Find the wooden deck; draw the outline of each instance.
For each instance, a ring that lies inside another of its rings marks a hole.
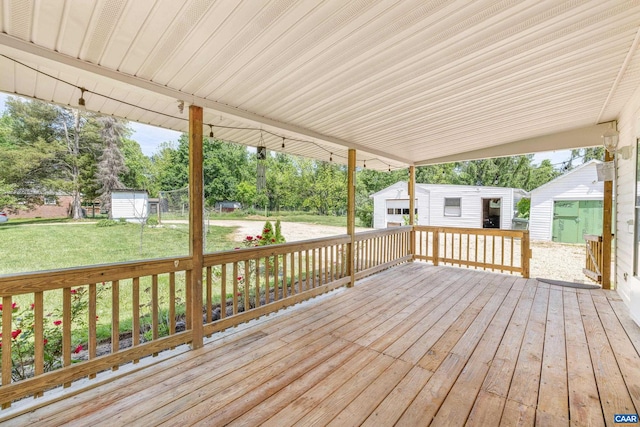
[[[518,425],[612,425],[614,414],[633,414],[640,411],[640,329],[630,320],[625,307],[615,291],[591,291],[550,285],[507,275],[412,263],[397,267],[358,282],[354,288],[340,290],[212,337],[202,349],[178,352],[175,356],[105,383],[7,421],[13,425],[141,425],[266,425],[279,427],[289,425]]]

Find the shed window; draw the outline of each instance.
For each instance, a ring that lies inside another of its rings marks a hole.
[[[56,205],[57,203],[57,199],[55,195],[45,195],[44,198],[44,204],[47,205]]]
[[[453,217],[461,217],[461,198],[445,198],[444,205],[444,216]]]
[[[392,208],[388,208],[387,210],[387,214],[392,215],[394,214],[394,209]]]

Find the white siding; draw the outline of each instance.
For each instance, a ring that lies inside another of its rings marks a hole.
[[[501,229],[511,229],[514,210],[514,190],[510,188],[471,186],[424,184],[416,184],[416,205],[418,209],[417,224],[424,225],[478,228],[482,228],[483,223],[482,200],[489,198],[501,198]],[[387,215],[387,207],[396,202],[408,206],[407,186],[405,182],[399,182],[373,195],[374,203],[374,228],[386,228],[388,222],[402,222],[402,215]],[[461,217],[444,217],[444,197],[461,197]]]
[[[629,308],[633,319],[640,324],[640,279],[634,275],[634,229],[638,226],[635,222],[636,180],[636,141],[640,136],[640,87],[635,93],[630,103],[625,106],[618,121],[618,129],[620,133],[619,147],[633,146],[633,154],[629,160],[618,157],[617,181],[615,190],[616,216],[615,230],[616,240],[616,252],[614,256],[616,264],[614,281],[618,292]]]
[[[531,204],[529,224],[530,238],[534,240],[550,241],[552,237],[552,232],[554,201],[559,200],[603,200],[603,183],[597,181],[596,162],[591,162],[560,177],[536,189],[531,192]]]
[[[130,222],[143,222],[148,216],[148,195],[146,192],[136,191],[120,191],[116,192],[113,192],[111,197],[112,203],[112,215],[113,219],[118,219],[123,218]]]

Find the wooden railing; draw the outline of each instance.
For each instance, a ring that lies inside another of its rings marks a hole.
[[[286,244],[236,250],[232,252],[205,255],[204,264],[206,268],[205,276],[205,325],[204,332],[207,336],[212,333],[280,309],[344,285],[350,282],[347,259],[347,246],[352,239],[347,235]]]
[[[394,227],[385,229],[359,233],[355,237],[355,275],[356,279],[361,278],[391,267],[397,264],[411,260],[413,257],[411,253],[410,246],[412,227]]]
[[[61,385],[67,386],[78,379],[95,376],[100,371],[117,370],[120,365],[187,343],[197,346],[193,326],[201,322],[205,336],[323,293],[340,286],[351,284],[352,276],[358,278],[410,259],[410,226],[358,234],[353,237],[346,235],[278,245],[256,247],[203,255],[202,300],[190,287],[194,259],[187,257],[67,269],[48,272],[9,275],[0,277],[0,296],[2,300],[0,402],[5,407],[15,400],[31,395],[39,398],[45,390]],[[97,339],[103,327],[110,330],[103,342]],[[355,254],[350,263],[349,253]]]
[[[481,229],[422,226],[415,226],[415,251],[414,258],[418,260],[431,261],[435,265],[445,264],[477,268],[495,271],[516,273],[528,278],[531,253],[529,243],[529,235],[527,230],[515,230]]]
[[[586,265],[582,272],[589,278],[598,284],[602,283],[603,250],[602,236],[592,235],[583,235],[586,243]]]
[[[176,327],[177,320],[185,314],[185,276],[191,272],[191,260],[187,258],[169,259],[67,269],[45,272],[4,276],[0,280],[0,295],[2,299],[2,344],[0,401],[5,408],[14,400],[30,395],[39,396],[45,389],[63,384],[68,387],[72,381],[85,377],[94,377],[96,373],[108,369],[117,370],[119,365],[192,341],[191,330]],[[97,341],[100,316],[111,316],[109,339],[104,344]],[[131,325],[123,335],[121,326],[126,319]],[[121,340],[126,337],[131,342],[121,350]]]

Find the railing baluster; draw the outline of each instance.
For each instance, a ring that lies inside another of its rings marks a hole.
[[[221,267],[220,291],[220,306],[221,304],[220,318],[222,319],[226,318],[227,310],[227,293],[226,289],[227,279],[227,264],[222,264]]]
[[[117,353],[119,350],[120,341],[119,340],[119,319],[120,315],[119,311],[120,305],[119,300],[120,296],[119,289],[119,281],[115,279],[112,283],[112,317],[111,348],[111,353]],[[118,365],[114,365],[112,368],[112,372],[118,370]]]
[[[7,385],[11,383],[12,377],[11,341],[12,323],[12,310],[6,309],[12,306],[12,296],[3,296],[2,300],[3,308],[5,308],[2,312],[2,319],[3,323],[2,328],[2,385]],[[10,402],[2,402],[2,408],[4,409],[10,407]]]
[[[159,337],[159,306],[158,283],[158,274],[152,275],[151,298],[151,304],[152,326],[152,338],[155,342]],[[200,319],[196,318],[192,319],[193,322],[201,321],[201,316]],[[155,352],[154,355],[158,355]]]
[[[260,258],[255,258],[254,260],[255,274],[255,306],[258,307],[261,305],[260,298],[261,300],[260,279]]]
[[[175,277],[175,273],[171,272],[169,275],[169,334],[173,336],[176,332],[176,300]],[[211,269],[207,272],[209,283],[209,290],[211,287]],[[211,313],[211,304],[208,304],[208,312]],[[208,295],[208,301],[211,302],[211,295]]]
[[[239,314],[238,313],[238,263],[234,261],[233,266],[233,315]]]
[[[89,360],[97,358],[97,329],[96,325],[97,317],[97,285],[93,282],[89,287],[88,318],[88,352]],[[64,298],[65,302],[63,326],[68,325],[68,332],[66,326],[63,332],[63,337],[68,334],[68,341],[63,344],[64,346],[63,351],[69,351],[69,362],[70,364],[71,352],[71,294],[69,288],[64,288]],[[68,321],[67,318],[67,312],[66,301],[68,298]],[[91,374],[88,378],[95,378],[95,374]],[[65,359],[68,355],[64,355]]]
[[[283,299],[288,297],[287,282],[287,275],[288,277],[287,270],[287,254],[282,255],[282,295]]]
[[[140,305],[139,284],[140,280],[139,277],[134,277],[132,283],[132,342],[133,346],[138,346],[140,343]],[[138,363],[140,359],[134,359],[134,363]]]
[[[270,274],[270,257],[266,256],[268,257],[265,257],[265,303],[267,303],[271,302],[270,291],[271,293]],[[274,302],[275,300],[275,292],[274,294]]]
[[[244,291],[244,312],[248,311],[250,308],[250,288],[251,284],[250,275],[250,265],[248,260],[244,262],[244,284],[245,282]]]
[[[206,309],[206,323],[212,323],[212,267],[207,265],[206,270],[206,303],[205,301]]]
[[[309,250],[307,250],[305,259],[306,267],[305,274],[306,272],[305,289],[305,290],[309,290],[310,288],[310,261],[310,254]]]
[[[45,346],[44,339],[44,303],[43,292],[36,292],[34,295],[34,338],[35,342],[34,363],[34,373],[36,377],[44,373],[44,350]],[[43,396],[43,392],[33,394],[35,398]]]
[[[279,258],[276,254],[274,257],[273,255],[274,263],[273,273],[274,279],[274,301],[281,299],[280,293],[279,290],[279,281],[280,273]]]

